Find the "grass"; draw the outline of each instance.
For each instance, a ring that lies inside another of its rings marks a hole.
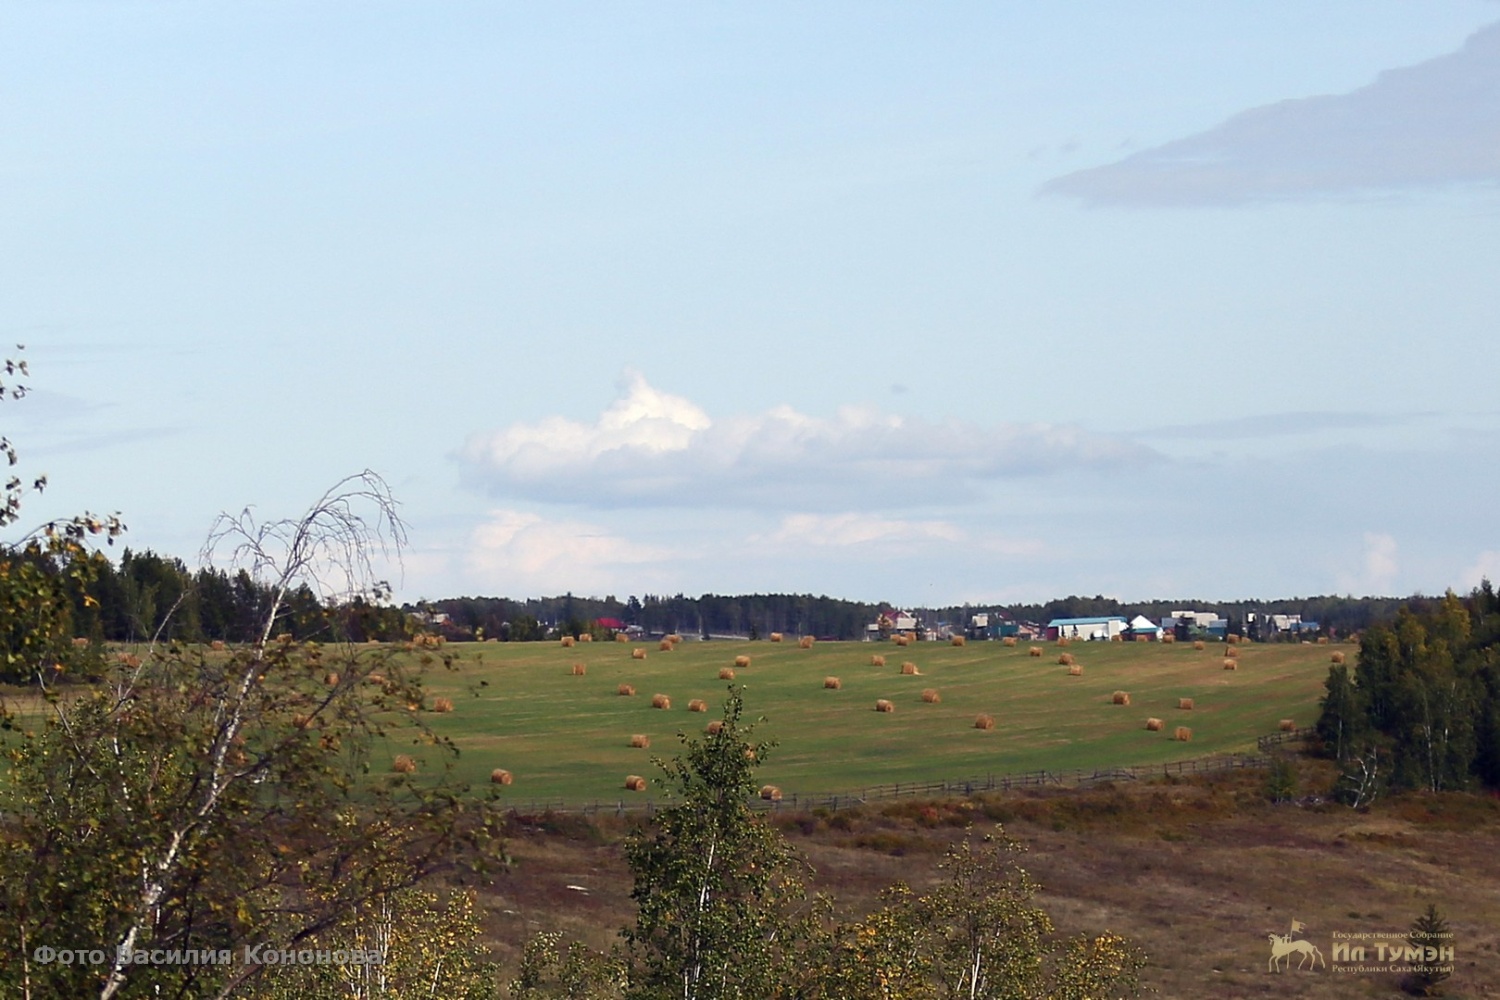
[[[529,801],[608,802],[620,797],[619,775],[641,762],[615,734],[646,733],[662,756],[675,753],[678,732],[699,735],[703,727],[685,707],[697,697],[716,713],[727,689],[716,673],[738,655],[753,655],[754,666],[738,672],[752,715],[765,717],[757,736],[777,741],[760,772],[764,780],[798,793],[855,791],[876,784],[1026,771],[1160,763],[1214,753],[1254,750],[1256,736],[1276,731],[1281,718],[1311,725],[1328,671],[1327,649],[1296,645],[1241,646],[1240,671],[1221,671],[1222,654],[1182,645],[1083,643],[1091,669],[1085,678],[1068,678],[1020,648],[995,643],[922,644],[923,677],[904,676],[870,666],[871,644],[822,642],[807,650],[793,644],[689,642],[671,655],[633,661],[629,647],[596,643],[589,651],[587,677],[572,677],[567,669],[579,652],[548,643],[450,645],[463,669],[431,677],[431,694],[454,699],[453,713],[428,716],[435,730],[454,739],[463,752],[456,765],[462,778],[478,786],[496,766],[514,772],[515,784],[505,793],[521,804]],[[1194,698],[1193,741],[1187,745],[1142,728],[1141,717],[1174,711],[1180,697]],[[671,696],[672,710],[652,710],[646,698],[620,698],[615,692],[621,682]],[[933,681],[941,683],[943,702],[912,711]],[[1129,687],[1133,711],[1110,710],[1111,693]],[[1004,721],[991,732],[973,728],[980,712]],[[880,697],[896,703],[890,715],[869,710]],[[822,690],[825,675],[841,678],[840,694]]]

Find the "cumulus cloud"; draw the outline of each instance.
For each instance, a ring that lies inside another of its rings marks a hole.
[[[1382,72],[1373,83],[1348,93],[1288,100],[1246,111],[1207,131],[1140,152],[1111,164],[1071,173],[1048,182],[1041,190],[1101,205],[1216,205],[1500,181],[1500,27],[1498,23],[1473,34],[1459,51],[1409,67]]]
[[[1383,533],[1365,533],[1364,538],[1364,549],[1363,564],[1360,572],[1341,575],[1339,579],[1339,589],[1344,592],[1359,595],[1388,595],[1393,593],[1398,572],[1397,543],[1393,536]]]
[[[1111,465],[1152,458],[1156,453],[1140,445],[1062,424],[1011,424],[987,427],[957,422],[928,423],[861,407],[843,407],[831,418],[814,417],[783,405],[759,414],[714,420],[692,401],[654,389],[640,374],[630,373],[619,398],[591,424],[556,417],[471,436],[458,455],[468,483],[498,496],[603,507],[636,506],[704,506],[814,510],[962,501],[973,498],[983,481],[1069,467]]]
[[[465,575],[493,592],[550,593],[572,590],[602,592],[621,581],[634,578],[641,568],[667,560],[671,556],[666,550],[630,541],[591,523],[551,520],[530,512],[501,509],[491,511],[486,520],[473,530],[465,556]]]

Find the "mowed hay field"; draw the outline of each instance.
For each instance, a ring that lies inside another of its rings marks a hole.
[[[745,690],[747,717],[765,717],[756,738],[777,741],[757,777],[786,793],[855,793],[871,785],[1034,771],[1155,764],[1218,753],[1255,750],[1255,737],[1277,731],[1279,719],[1312,725],[1330,664],[1330,647],[1311,645],[1241,645],[1237,670],[1224,670],[1224,645],[1133,643],[1073,643],[1066,649],[1085,670],[1073,677],[1051,643],[1040,658],[997,642],[912,644],[885,666],[872,665],[872,653],[891,652],[889,644],[822,642],[813,643],[685,642],[668,652],[651,643],[645,660],[631,657],[636,644],[483,643],[450,645],[460,670],[434,673],[428,684],[433,696],[453,699],[453,712],[427,715],[434,730],[460,746],[459,776],[478,787],[499,767],[514,775],[501,794],[518,802],[590,803],[656,797],[657,788],[636,794],[623,789],[626,775],[658,776],[650,758],[675,754],[679,731],[697,735],[719,714],[729,685],[717,675],[727,665]],[[633,735],[648,736],[650,749],[630,747]],[[1161,732],[1146,730],[1150,716],[1167,721]],[[1191,729],[1191,742],[1173,739],[1179,725]],[[426,767],[438,762],[434,751],[418,749]],[[993,729],[975,728],[978,715],[992,716]],[[708,712],[688,711],[695,698],[708,702]],[[652,708],[657,694],[668,696],[671,708]],[[1113,704],[1116,691],[1129,692],[1129,705]],[[910,660],[920,672],[903,675],[901,662]],[[890,701],[894,711],[876,712],[876,700]],[[927,688],[941,694],[937,703],[922,700]],[[617,693],[623,684],[635,688],[633,697]],[[839,677],[838,689],[824,687],[829,677]]]

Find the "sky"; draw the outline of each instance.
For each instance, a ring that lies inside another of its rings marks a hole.
[[[905,605],[1027,603],[1075,593],[1133,599],[1437,593],[1500,577],[1500,4],[1493,0],[1284,3],[592,3],[18,0],[0,6],[0,343],[25,346],[31,393],[0,405],[0,430],[19,450],[22,477],[49,476],[8,536],[79,510],[122,513],[129,545],[199,562],[218,513],[293,518],[343,477],[373,469],[400,500],[407,548],[380,568],[400,598],[802,592]]]

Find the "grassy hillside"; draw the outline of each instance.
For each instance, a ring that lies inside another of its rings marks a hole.
[[[1025,645],[924,643],[902,648],[886,643],[819,643],[810,649],[764,642],[690,642],[667,653],[650,644],[645,660],[635,660],[628,644],[495,643],[454,646],[462,670],[432,678],[433,694],[454,699],[455,712],[431,717],[435,727],[461,746],[460,772],[469,781],[485,783],[492,768],[504,767],[516,777],[506,794],[523,803],[530,800],[611,801],[630,795],[621,788],[626,774],[656,775],[650,756],[676,753],[678,732],[698,732],[718,713],[727,685],[717,674],[744,654],[752,665],[735,669],[751,714],[767,718],[759,734],[778,743],[761,770],[762,779],[798,793],[855,791],[876,784],[1046,769],[1088,768],[1157,763],[1213,753],[1253,749],[1255,737],[1273,731],[1284,717],[1304,726],[1313,723],[1330,659],[1329,646],[1241,646],[1238,670],[1223,670],[1224,646],[1075,643],[1067,649],[1083,668],[1082,676],[1070,676],[1053,644],[1033,658]],[[973,728],[980,712],[995,717],[993,731]],[[649,751],[628,746],[633,733],[650,737]],[[1191,743],[1172,739],[1178,725],[1191,726]],[[669,695],[671,709],[652,709],[653,694]],[[691,698],[708,701],[709,713],[688,712]],[[1148,715],[1164,719],[1163,732],[1145,730]],[[1116,690],[1130,692],[1129,707],[1110,703]],[[877,698],[895,703],[892,714],[873,711]],[[915,662],[921,675],[903,676],[902,661]],[[936,688],[942,701],[924,704],[921,693]],[[633,698],[616,694],[621,683],[635,686]],[[839,677],[841,690],[824,689],[827,676]],[[1183,697],[1195,700],[1190,712],[1176,707]],[[871,655],[885,655],[884,667],[871,665]],[[572,675],[574,663],[584,663],[586,675]]]

